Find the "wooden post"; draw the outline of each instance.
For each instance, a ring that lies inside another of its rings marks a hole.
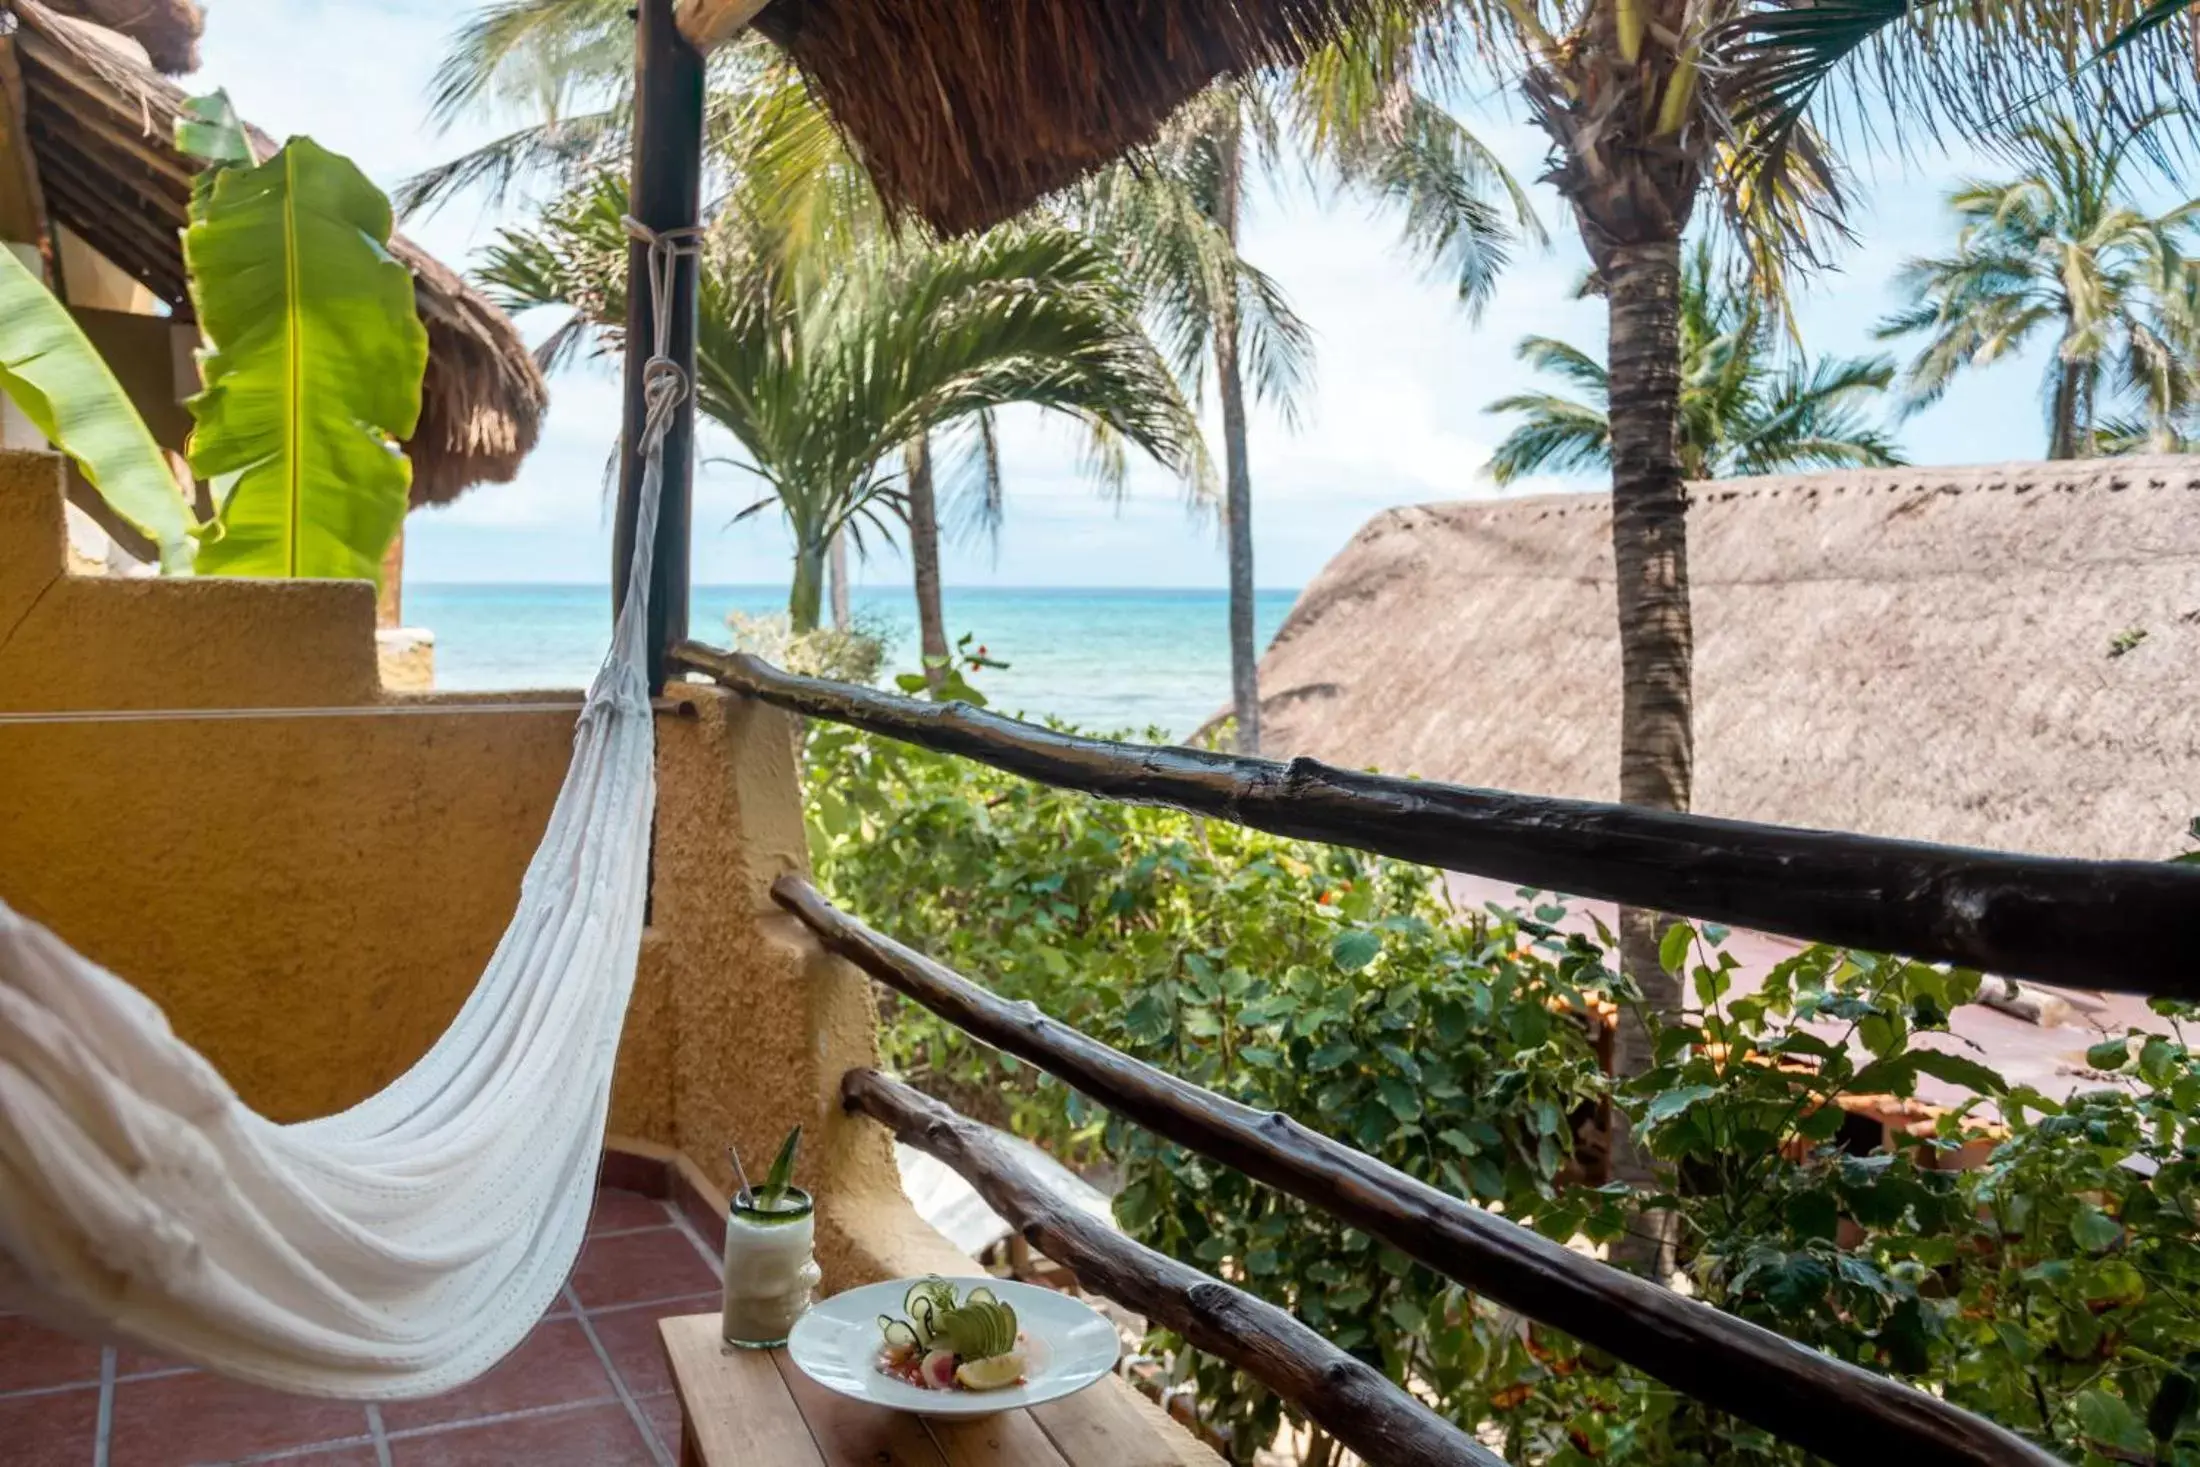
[[[698,223],[705,74],[703,56],[680,34],[673,0],[641,0],[637,7],[636,109],[629,211],[641,224],[658,231],[688,228]],[[693,396],[680,407],[664,445],[663,473],[649,597],[648,676],[653,694],[664,686],[666,649],[687,634],[692,510]],[[626,598],[643,470],[640,440],[646,414],[644,368],[654,351],[655,324],[649,290],[648,245],[637,240],[630,245],[622,454],[613,564],[614,614]],[[697,300],[697,264],[691,254],[678,260],[670,303],[669,357],[693,382]]]

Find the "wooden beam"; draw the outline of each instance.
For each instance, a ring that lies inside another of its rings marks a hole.
[[[1943,1467],[2053,1467],[2058,1460],[2002,1428],[1920,1390],[1840,1361],[1574,1251],[1507,1220],[1461,1201],[1278,1113],[1262,1113],[1152,1068],[1046,1016],[1031,1004],[1012,1004],[842,913],[799,876],[777,879],[772,896],[813,930],[827,948],[959,1028],[1044,1070],[1137,1124],[1327,1212],[1502,1305],[1567,1332],[1694,1397],[1846,1467],[1930,1462]]]
[[[115,121],[110,99],[81,80],[76,73],[42,65],[34,73],[42,83],[37,110],[96,136],[101,144],[138,165],[153,181],[166,183],[165,196],[187,205],[190,187],[200,168],[164,141]],[[73,96],[59,95],[64,91],[74,92]]]
[[[707,53],[747,27],[766,4],[768,0],[676,0],[676,15],[681,32],[699,52]]]
[[[1131,1240],[1065,1202],[1028,1172],[998,1134],[872,1069],[849,1071],[842,1084],[843,1105],[885,1124],[905,1143],[938,1158],[971,1183],[990,1207],[1046,1257],[1071,1269],[1083,1286],[1158,1323],[1256,1378],[1368,1462],[1503,1467],[1500,1460],[1373,1367],[1345,1353],[1281,1309]]]
[[[68,227],[87,247],[145,286],[154,296],[171,303],[188,296],[182,276],[180,249],[172,259],[162,258],[112,198],[99,192],[97,186],[59,170],[49,172],[43,180],[50,219]]]
[[[1202,750],[1135,745],[1062,733],[956,703],[934,703],[786,673],[759,660],[690,642],[673,649],[673,663],[779,707],[973,759],[1040,782],[1128,802],[1169,806],[1290,837],[1346,846],[1534,888],[1875,952],[1894,952],[2049,983],[2200,1000],[2200,865],[2037,857],[1502,792],[1346,770],[1305,758],[1284,762]]]
[[[637,8],[636,116],[629,208],[634,219],[658,232],[690,229],[699,221],[705,80],[703,56],[681,34],[674,21],[674,0],[641,0]],[[648,598],[648,679],[653,695],[664,687],[666,649],[686,635],[691,555],[694,394],[691,389],[679,406],[662,447],[662,474]],[[647,366],[655,350],[649,245],[637,239],[630,246],[628,266],[624,422],[613,563],[614,612],[627,596],[645,463],[642,440],[647,410]],[[697,261],[692,251],[679,257],[673,270],[666,355],[691,385],[694,381],[697,310]]]
[[[15,36],[0,37],[0,134],[0,224],[0,238],[17,243],[42,244],[47,236],[47,218],[35,160],[29,140],[27,91],[21,71]]]

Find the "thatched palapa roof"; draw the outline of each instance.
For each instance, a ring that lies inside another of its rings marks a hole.
[[[1290,61],[1336,34],[1367,0],[769,0],[752,23],[792,57],[865,164],[885,200],[949,233],[994,224],[1153,137],[1171,112],[1217,77]]]
[[[1907,467],[1695,485],[1689,544],[1696,631],[1696,809],[1710,814],[2083,857],[2161,858],[2181,849],[2186,822],[2200,810],[2200,458],[2163,457],[1949,469]],[[1511,790],[1606,799],[1617,797],[1619,678],[1608,498],[1599,494],[1400,507],[1374,517],[1303,593],[1261,665],[1265,750]]]
[[[181,241],[192,180],[203,165],[173,147],[174,125],[186,93],[79,17],[145,15],[136,37],[160,16],[197,16],[183,0],[72,0],[60,8],[29,0],[0,0],[16,24],[7,41],[21,79],[20,110],[48,213],[179,311],[190,311]],[[511,321],[457,275],[401,236],[392,239],[393,254],[415,274],[417,305],[428,334],[429,352],[420,425],[406,447],[414,465],[413,504],[448,502],[473,483],[509,481],[536,440],[547,394],[541,375]],[[154,56],[190,58],[173,48]]]
[[[193,0],[59,0],[50,8],[64,15],[79,18],[124,36],[140,45],[155,68],[168,75],[181,75],[195,70],[198,64],[198,43],[203,33],[204,13]]]

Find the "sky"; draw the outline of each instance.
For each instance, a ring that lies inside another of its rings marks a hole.
[[[1516,102],[1501,92],[1458,99],[1454,109],[1525,183],[1553,244],[1521,247],[1479,320],[1400,249],[1394,221],[1350,196],[1329,195],[1290,175],[1256,188],[1241,248],[1278,282],[1315,334],[1316,370],[1295,426],[1256,408],[1250,442],[1258,584],[1299,588],[1372,516],[1388,506],[1498,494],[1481,467],[1505,428],[1483,405],[1537,382],[1512,356],[1523,334],[1557,335],[1601,355],[1603,305],[1572,298],[1587,263],[1559,197],[1536,179],[1547,150]],[[384,188],[499,131],[513,119],[483,119],[440,133],[427,118],[426,85],[463,8],[441,0],[219,0],[210,7],[197,86],[227,88],[243,114],[277,137],[303,133],[351,157]],[[1079,471],[1073,430],[1015,411],[1002,424],[1008,515],[997,542],[951,543],[944,578],[953,585],[1222,587],[1227,575],[1216,524],[1189,516],[1179,486],[1151,465],[1134,471],[1123,503],[1104,502]],[[480,486],[452,507],[416,512],[407,524],[407,580],[605,582],[610,552],[604,469],[619,428],[618,382],[609,363],[587,361],[555,375],[541,442],[513,484]],[[1798,322],[1813,353],[1872,353],[1871,324],[1897,303],[1887,282],[1904,257],[1946,249],[1952,232],[1941,199],[1952,184],[1991,165],[1937,154],[1909,160],[1858,160],[1852,227],[1859,240],[1803,289]],[[1972,374],[1899,432],[1908,459],[1925,465],[2035,458],[2043,451],[2036,356]],[[753,496],[753,480],[735,467],[706,462],[698,472],[694,578],[699,583],[784,583],[790,542],[770,515],[730,523]],[[465,198],[401,227],[446,262],[465,270],[500,225],[525,221],[524,200],[499,210]],[[858,584],[905,584],[909,568],[896,551],[882,548],[856,570]],[[1515,485],[1526,493],[1594,489],[1592,477]],[[704,458],[734,455],[732,441],[705,427]],[[557,323],[523,320],[532,340]]]

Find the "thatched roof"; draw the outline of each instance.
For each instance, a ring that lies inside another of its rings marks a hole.
[[[752,24],[791,55],[868,168],[884,199],[949,233],[976,229],[999,221],[1153,137],[1171,112],[1217,77],[1293,60],[1336,33],[1367,0],[770,0]]]
[[[55,0],[48,8],[62,15],[82,19],[122,35],[137,43],[147,54],[151,64],[164,74],[179,75],[194,71],[198,64],[198,44],[203,32],[204,12],[191,0]]]
[[[2160,858],[2179,850],[2186,821],[2200,811],[2200,458],[2166,457],[1952,469],[1909,468],[1732,481],[1695,486],[1689,529],[1696,635],[1697,809],[1711,814],[2084,857]],[[1519,791],[1608,799],[1616,797],[1619,680],[1608,500],[1600,494],[1401,507],[1374,517],[1303,593],[1261,665],[1266,750]]]
[[[34,0],[0,0],[18,23],[9,41],[22,79],[24,121],[47,212],[179,311],[190,311],[181,244],[191,182],[201,165],[172,147],[175,119],[186,94],[97,29]],[[548,394],[538,370],[512,323],[472,287],[410,242],[397,236],[392,251],[415,275],[417,305],[427,330],[430,350],[420,423],[407,448],[414,464],[413,504],[445,503],[476,482],[510,480],[536,439]],[[76,0],[76,9],[92,9],[92,0]]]

